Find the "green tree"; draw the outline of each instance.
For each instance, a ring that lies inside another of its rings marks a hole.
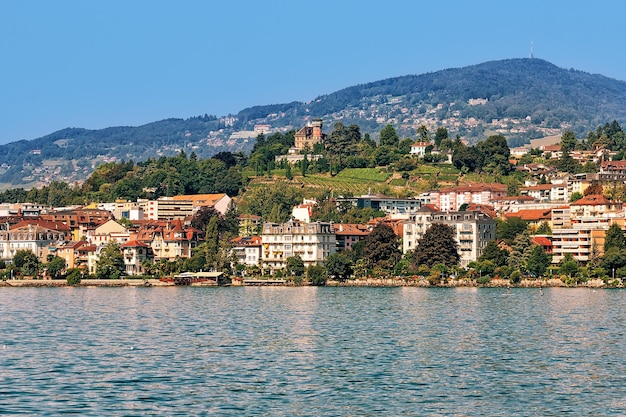
[[[285,167],[285,175],[286,179],[291,180],[293,179],[293,175],[291,171],[291,167],[289,163],[287,163]]]
[[[626,237],[620,225],[616,223],[612,223],[607,230],[605,234],[604,251],[605,252],[612,248],[615,248],[620,251],[626,249]]]
[[[552,230],[548,222],[542,222],[536,230],[535,234],[540,235],[552,235]]]
[[[114,241],[109,241],[101,250],[98,261],[96,263],[96,277],[100,279],[119,279],[125,272],[125,268],[124,259],[118,243]]]
[[[456,233],[454,228],[448,225],[441,223],[433,223],[418,242],[415,252],[414,258],[415,262],[414,269],[422,265],[426,265],[431,268],[437,264],[441,264],[447,267],[453,267],[459,265],[460,257],[458,250],[458,244],[456,240]]]
[[[527,270],[536,277],[540,277],[544,275],[551,262],[551,257],[547,254],[542,246],[538,245],[533,245],[533,246],[527,261]]]
[[[561,138],[561,142],[560,143],[562,152],[570,152],[574,150],[578,142],[573,131],[569,130],[568,130],[566,131],[565,131]]]
[[[397,147],[399,142],[399,138],[396,131],[391,124],[387,124],[380,132],[379,146]]]
[[[71,268],[67,271],[66,278],[67,285],[73,286],[81,284],[82,272],[79,268]]]
[[[571,277],[575,276],[579,272],[579,267],[578,263],[570,254],[566,254],[566,255],[560,264],[559,271],[562,274]]]
[[[302,259],[299,255],[294,256],[286,258],[286,266],[287,274],[292,277],[299,277],[304,275],[305,269],[304,263]]]
[[[532,250],[533,245],[528,231],[525,231],[517,235],[513,241],[512,246],[512,251],[509,257],[509,267],[513,270],[527,271],[527,262]]]
[[[435,141],[435,146],[440,149],[442,141],[449,139],[449,135],[448,130],[444,127],[439,127],[435,132],[434,143]]]
[[[311,285],[318,286],[324,286],[327,281],[327,275],[326,268],[322,265],[313,265],[307,268],[307,279]]]
[[[570,202],[574,202],[580,200],[582,197],[583,199],[583,194],[577,191],[572,193],[569,200]]]
[[[374,228],[364,241],[363,256],[369,258],[373,264],[390,268],[401,258],[401,252],[398,246],[398,239],[391,227],[380,222]]]
[[[528,225],[526,221],[523,220],[519,217],[509,217],[505,220],[497,219],[496,222],[496,233],[497,239],[505,239],[510,241],[516,238],[517,235],[524,232],[528,229]]]
[[[40,265],[39,259],[37,257],[32,251],[25,249],[17,250],[13,258],[13,267],[20,269],[23,275],[30,276],[37,276],[39,271]]]
[[[59,279],[62,273],[66,266],[66,262],[65,259],[58,256],[54,256],[47,264],[46,267],[48,273],[51,279]]]
[[[505,249],[500,249],[498,246],[496,241],[493,240],[488,242],[483,249],[481,256],[478,259],[478,261],[483,262],[490,261],[494,263],[496,267],[508,265],[509,252]]]
[[[328,275],[340,281],[345,281],[349,279],[353,272],[353,265],[352,261],[345,253],[341,252],[337,252],[328,256],[325,262],[325,265]]]

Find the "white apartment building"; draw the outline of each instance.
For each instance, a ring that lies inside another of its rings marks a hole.
[[[474,184],[451,187],[432,192],[434,198],[432,198],[441,211],[454,211],[459,210],[463,204],[491,204],[490,201],[495,198],[503,197],[507,195],[507,186],[503,184],[491,183],[484,183],[480,184]]]
[[[264,223],[261,236],[262,248],[262,267],[273,271],[285,268],[287,258],[299,255],[304,263],[305,267],[323,263],[327,257],[336,252],[336,238],[333,223],[320,222],[308,223],[291,220],[283,224],[271,223]]]
[[[486,214],[480,211],[472,211],[436,212],[426,207],[413,215],[404,223],[403,232],[403,254],[412,249],[419,251],[418,242],[433,223],[442,223],[453,227],[456,232],[455,240],[457,240],[460,258],[460,265],[464,267],[481,256],[483,249],[488,242],[496,239],[496,230],[495,221]]]
[[[560,263],[566,255],[570,254],[576,260],[583,263],[588,262],[593,255],[602,256],[606,231],[612,223],[617,223],[623,227],[625,219],[621,202],[615,202],[607,199],[602,195],[588,195],[573,203],[568,208],[552,209],[552,234],[553,254],[552,263]]]

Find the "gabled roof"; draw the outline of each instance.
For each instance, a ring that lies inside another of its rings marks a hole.
[[[551,216],[552,210],[550,209],[531,209],[527,210],[519,210],[518,212],[510,213],[506,213],[503,217],[510,218],[516,217],[526,221],[551,220]]]
[[[534,243],[545,247],[553,245],[551,240],[546,237],[542,236],[534,236],[531,241]]]
[[[595,194],[593,195],[588,195],[570,204],[571,206],[596,205],[608,205],[619,204],[616,202],[614,202],[608,199],[602,194]]]
[[[10,227],[10,230],[14,230],[30,226],[34,226],[40,228],[63,232],[69,232],[70,230],[69,226],[61,222],[50,221],[37,219],[28,219],[20,222]]]
[[[131,240],[121,245],[121,248],[130,248],[139,247],[150,248],[151,246],[143,242],[135,240]]]
[[[370,234],[372,229],[371,226],[359,224],[338,224],[333,224],[335,234],[343,236],[366,236]]]
[[[237,237],[232,239],[231,242],[236,246],[246,246],[250,247],[255,246],[261,246],[261,237],[259,236],[251,236],[249,237]]]

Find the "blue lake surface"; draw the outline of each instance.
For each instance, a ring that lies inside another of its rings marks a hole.
[[[513,289],[508,297],[505,289],[452,288],[217,288],[172,287],[166,288],[0,288],[0,415],[193,416],[512,416],[589,416],[626,415],[626,291],[547,288],[542,296],[538,289]]]

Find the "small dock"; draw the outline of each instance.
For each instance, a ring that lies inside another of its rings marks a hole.
[[[217,286],[225,284],[225,278],[223,272],[187,272],[174,276],[173,281],[175,285],[180,286],[188,286],[192,285],[197,286]]]
[[[246,286],[281,286],[285,285],[286,281],[285,279],[244,279],[243,281],[243,285]]]

